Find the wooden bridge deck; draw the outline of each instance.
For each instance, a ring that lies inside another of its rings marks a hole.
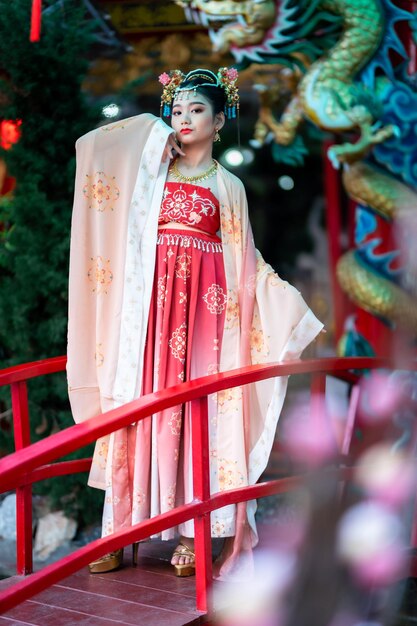
[[[176,578],[168,561],[177,542],[152,541],[140,545],[137,568],[131,566],[131,550],[126,548],[123,568],[111,573],[90,575],[86,567],[80,571],[0,616],[0,626],[138,626],[182,626],[213,625],[212,621],[195,609],[195,577]],[[415,626],[417,622],[417,579],[410,578],[403,582],[402,601],[392,626]],[[259,527],[262,547],[271,548],[275,540],[274,525]],[[0,581],[0,589],[4,589],[21,577],[12,577]],[[216,605],[218,600],[216,590],[220,590],[221,583],[214,583]],[[215,543],[214,554],[221,547]]]
[[[195,609],[195,577],[183,578],[176,577],[169,563],[169,559],[175,545],[175,542],[151,542],[142,544],[139,549],[138,567],[131,567],[131,548],[125,549],[124,566],[118,570],[110,573],[90,575],[86,568],[80,571],[0,616],[0,626],[113,626],[117,625],[146,626],[174,626],[197,625],[203,623],[202,614]],[[14,577],[0,581],[0,589],[5,588],[18,578]]]

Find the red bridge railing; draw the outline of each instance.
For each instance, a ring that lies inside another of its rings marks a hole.
[[[55,463],[51,462],[85,446],[101,437],[162,410],[186,402],[192,402],[192,441],[194,498],[192,502],[107,537],[96,540],[54,563],[27,577],[0,593],[0,612],[5,611],[70,575],[106,553],[147,538],[166,529],[193,518],[195,526],[196,578],[197,609],[208,611],[208,593],[212,578],[210,512],[224,506],[291,490],[300,482],[301,478],[295,476],[209,495],[209,458],[207,404],[208,395],[226,389],[278,376],[301,374],[311,374],[312,402],[325,391],[327,373],[352,383],[358,382],[353,370],[384,368],[392,369],[396,366],[391,358],[331,358],[251,366],[194,380],[143,397],[123,406],[52,435],[32,445],[30,439],[27,381],[38,376],[59,372],[65,370],[65,356],[0,370],[0,386],[10,385],[11,391],[16,451],[0,460],[0,492],[16,489],[17,498],[17,573],[21,575],[32,573],[32,484],[43,479],[89,470],[91,462],[90,458]]]

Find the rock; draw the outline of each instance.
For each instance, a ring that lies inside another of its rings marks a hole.
[[[65,517],[63,510],[58,512],[50,513],[40,518],[38,522],[35,539],[34,552],[35,558],[40,561],[46,560],[50,554],[63,544],[72,540],[76,534],[77,524],[75,520]]]
[[[32,503],[33,517],[35,524],[39,518],[43,517],[52,512],[53,508],[52,507],[51,501],[49,497],[44,495],[33,495],[32,499]]]
[[[8,540],[16,540],[16,495],[13,493],[6,496],[1,503],[0,508],[0,536]]]

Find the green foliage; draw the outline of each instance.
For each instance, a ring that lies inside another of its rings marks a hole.
[[[64,354],[66,349],[67,305],[67,285],[70,227],[75,166],[74,144],[77,138],[95,126],[98,120],[98,112],[89,105],[81,87],[88,65],[88,53],[92,35],[86,28],[81,2],[74,0],[51,0],[44,2],[41,42],[29,42],[31,0],[0,0],[0,66],[3,79],[0,83],[0,118],[22,120],[20,140],[10,151],[0,151],[0,158],[5,159],[9,174],[16,178],[17,184],[13,196],[0,202],[0,360],[0,367]],[[73,424],[69,410],[65,375],[36,379],[30,386],[31,429],[34,440]],[[10,434],[0,429],[0,449],[10,449]],[[57,500],[68,494],[68,485],[63,478],[56,494]],[[69,478],[71,486],[85,484],[85,476]],[[8,397],[3,394],[0,411],[8,406]]]

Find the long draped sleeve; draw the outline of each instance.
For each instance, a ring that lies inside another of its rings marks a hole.
[[[298,290],[280,278],[266,262],[255,248],[248,213],[246,194],[242,182],[225,169],[220,168],[218,182],[220,191],[222,238],[228,297],[220,363],[220,370],[225,371],[250,364],[270,363],[299,358],[303,350],[317,335],[323,326],[308,307]],[[216,456],[218,460],[217,481],[213,491],[241,486],[255,483],[266,467],[274,440],[276,427],[286,393],[287,377],[279,377],[219,393],[217,398],[218,412],[217,447]],[[254,508],[248,505],[248,519],[254,530]],[[228,482],[223,479],[224,472],[228,473]]]
[[[165,180],[167,165],[160,163],[168,135],[173,131],[158,118],[146,113],[93,130],[79,139],[76,145],[77,163],[71,236],[69,290],[68,355],[67,373],[71,406],[75,421],[80,422],[113,407],[118,393],[123,401],[124,388],[121,379],[125,374],[125,363],[140,365],[140,351],[143,347],[146,330],[146,309],[153,278],[152,238],[156,239],[156,222],[150,211],[160,201],[155,190],[162,190],[160,181]],[[126,301],[127,282],[137,268],[133,277],[137,291],[134,305],[137,316],[134,330],[138,348],[126,349],[126,327],[130,327],[128,305]],[[125,251],[135,248],[133,260]],[[121,349],[122,339],[125,343]]]

